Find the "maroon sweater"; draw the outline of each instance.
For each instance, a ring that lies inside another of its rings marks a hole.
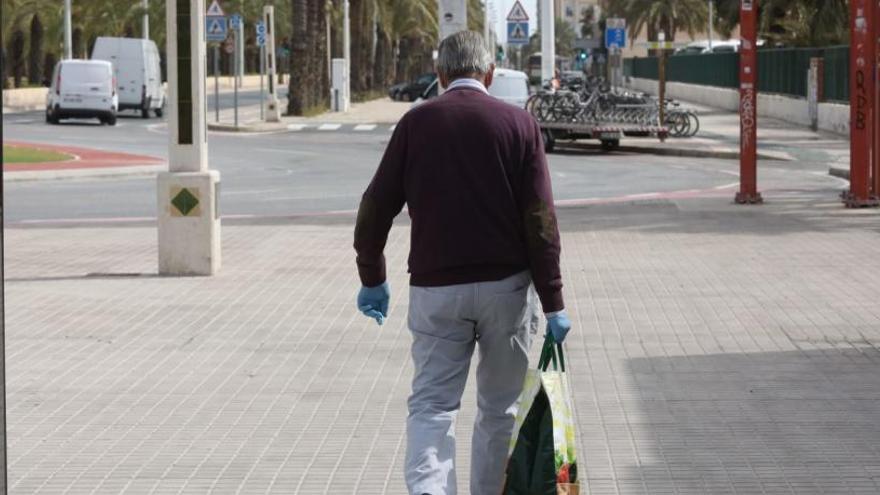
[[[562,284],[559,265],[560,243],[552,195],[551,183],[539,128],[533,117],[524,111],[474,89],[462,87],[447,92],[435,99],[409,111],[397,125],[376,173],[363,196],[358,213],[354,244],[361,281],[367,287],[379,285],[386,280],[384,248],[393,219],[406,202],[411,219],[410,284],[416,286],[438,286],[498,280],[529,268],[545,313],[563,309]]]

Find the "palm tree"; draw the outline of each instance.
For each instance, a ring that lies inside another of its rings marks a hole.
[[[703,0],[626,0],[619,3],[617,8],[612,8],[613,12],[623,16],[631,27],[634,34],[638,33],[647,28],[648,40],[656,40],[660,30],[665,33],[667,41],[674,41],[678,31],[685,31],[692,36],[705,28],[708,18],[708,10],[707,3]],[[632,38],[636,38],[635,34]]]

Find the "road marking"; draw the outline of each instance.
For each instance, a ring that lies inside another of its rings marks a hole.
[[[309,126],[306,124],[289,124],[287,127],[288,130],[293,131],[301,131],[307,128]]]
[[[395,130],[396,126],[396,123],[395,125],[391,125],[389,128],[389,132],[393,132]]]
[[[376,129],[377,125],[373,124],[359,124],[354,127],[354,131],[371,131],[375,129]]]
[[[735,187],[739,185],[739,182],[732,182],[734,183],[724,184],[726,185],[715,186],[714,189],[719,190],[727,189]]]
[[[321,155],[321,153],[308,151],[304,151],[291,149],[264,148],[260,151],[276,153],[294,154],[299,155],[314,156]]]
[[[320,131],[335,131],[341,128],[341,124],[323,124],[318,127],[319,132]]]

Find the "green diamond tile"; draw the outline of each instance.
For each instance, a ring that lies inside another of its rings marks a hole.
[[[187,216],[192,210],[198,206],[199,202],[198,198],[194,195],[186,188],[182,188],[180,192],[173,198],[171,202],[183,216]]]

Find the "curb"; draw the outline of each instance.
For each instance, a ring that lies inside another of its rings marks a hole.
[[[120,177],[136,177],[140,176],[147,177],[154,176],[163,171],[167,171],[167,164],[155,165],[136,165],[116,167],[71,169],[28,171],[3,171],[3,182],[47,181],[54,180],[107,178]]]
[[[636,153],[651,154],[665,156],[673,156],[699,158],[710,158],[739,160],[740,156],[739,151],[735,150],[715,149],[692,149],[673,147],[645,146],[630,145],[622,144],[613,151]],[[791,161],[795,160],[788,153],[780,152],[757,152],[757,158],[764,160]],[[593,143],[587,143],[585,147],[592,149],[601,150],[601,145]],[[557,142],[557,147],[561,144]]]
[[[830,167],[828,173],[829,175],[843,179],[848,181],[850,178],[850,173],[849,169],[845,168],[837,167]]]
[[[208,131],[228,132],[249,133],[267,133],[285,131],[287,130],[287,124],[282,124],[272,125],[272,127],[267,127],[263,125],[256,126],[254,125],[239,125],[237,128],[234,124],[212,123],[208,123]]]

